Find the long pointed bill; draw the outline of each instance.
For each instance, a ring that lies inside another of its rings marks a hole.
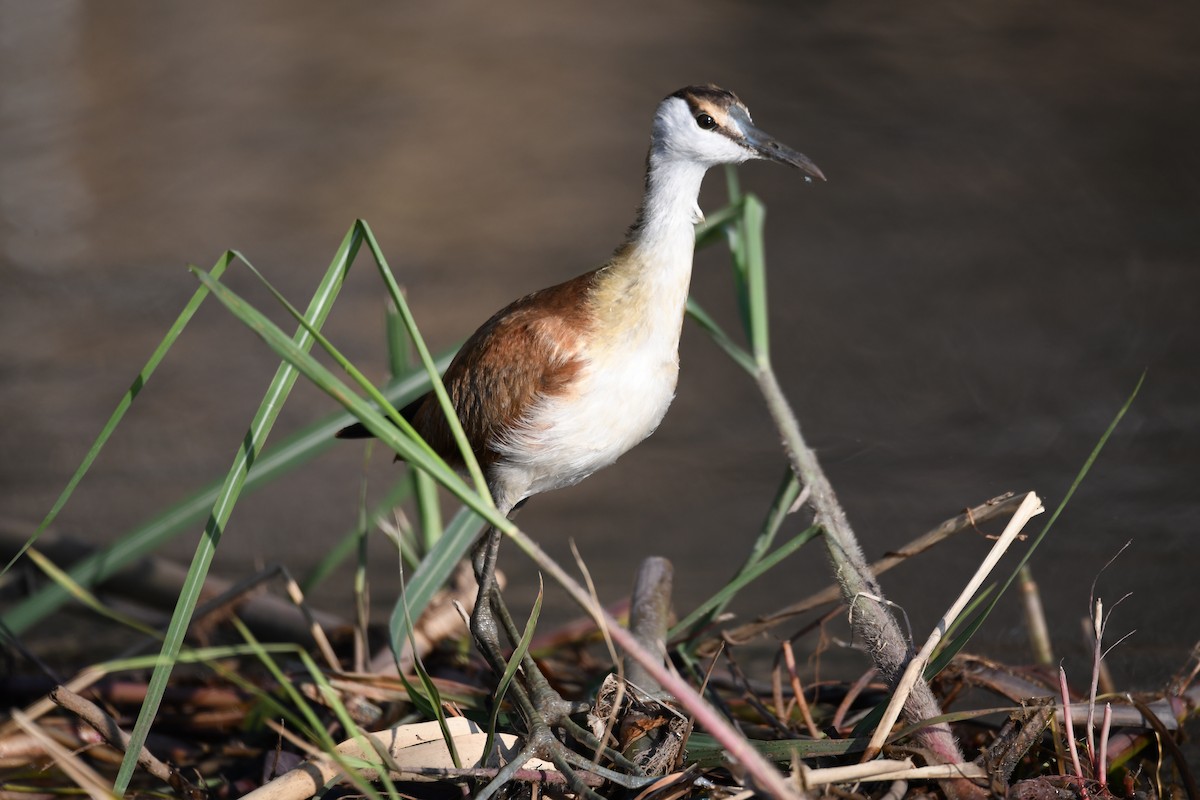
[[[748,116],[736,107],[730,110],[730,115],[738,124],[744,139],[744,143],[763,158],[792,166],[813,177],[823,181],[827,180],[819,167],[803,154],[786,146],[767,133],[755,127]]]

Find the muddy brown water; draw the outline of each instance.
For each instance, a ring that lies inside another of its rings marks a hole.
[[[816,160],[830,182],[805,186],[794,173],[760,163],[741,169],[741,183],[767,203],[773,341],[778,374],[870,555],[880,555],[963,508],[1006,490],[1036,489],[1054,506],[1144,369],[1145,389],[1035,560],[1059,653],[1081,680],[1087,668],[1079,628],[1093,578],[1127,539],[1133,544],[1098,584],[1106,599],[1132,592],[1111,621],[1114,635],[1138,629],[1110,658],[1125,686],[1157,688],[1200,638],[1195,571],[1200,559],[1200,325],[1200,55],[1195,4],[1042,3],[962,4],[619,3],[600,6],[277,2],[230,6],[43,3],[0,3],[0,501],[5,517],[39,520],[134,374],[196,285],[185,264],[211,265],[225,248],[238,247],[298,302],[305,300],[354,217],[371,221],[434,348],[448,348],[510,298],[594,267],[618,241],[637,203],[649,118],[658,99],[686,83],[714,81],[740,92],[763,127]],[[692,326],[685,331],[678,398],[659,432],[611,469],[529,504],[520,523],[564,561],[574,538],[607,600],[624,594],[640,557],[664,553],[676,560],[679,609],[704,599],[742,559],[784,467],[775,436],[751,383]],[[103,543],[225,471],[275,363],[265,347],[216,306],[202,310],[60,519],[60,527]],[[348,444],[238,506],[214,568],[232,578],[277,561],[302,574],[355,519],[362,449]],[[989,545],[967,536],[888,575],[883,584],[919,631],[928,630]],[[384,373],[381,287],[360,267],[328,325],[331,336],[376,376]],[[829,580],[823,554],[811,546],[746,594],[735,609],[743,617],[787,603]],[[698,256],[693,293],[728,326],[737,325],[726,257],[713,249]],[[1012,601],[973,647],[1018,663],[1029,656]],[[331,401],[302,387],[280,416],[281,435],[331,410]],[[378,614],[397,591],[393,556],[380,545],[370,571]],[[501,554],[517,601],[529,599],[535,571],[513,547]],[[349,610],[346,572],[318,594],[320,605]],[[723,177],[710,174],[701,203],[710,211],[723,203]],[[370,484],[381,492],[392,465],[379,453]],[[196,545],[191,531],[166,550],[185,561]],[[263,300],[244,273],[231,283]]]

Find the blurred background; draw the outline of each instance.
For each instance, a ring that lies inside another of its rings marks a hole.
[[[1195,572],[1200,560],[1200,61],[1196,3],[1043,2],[961,3],[618,2],[592,5],[517,2],[160,4],[0,1],[0,514],[34,524],[42,518],[141,365],[197,285],[186,264],[210,266],[227,247],[240,249],[298,304],[304,304],[354,218],[371,222],[434,350],[450,349],[509,299],[598,266],[620,240],[638,202],[650,119],[658,100],[683,85],[712,81],[741,94],[762,127],[814,159],[830,182],[806,186],[794,172],[759,163],[740,169],[741,185],[766,201],[775,363],[782,382],[872,559],[1001,491],[1037,490],[1053,508],[1145,369],[1146,386],[1034,562],[1059,652],[1080,676],[1088,667],[1079,625],[1094,577],[1127,540],[1133,543],[1098,584],[1107,601],[1132,592],[1112,618],[1111,639],[1138,629],[1109,659],[1124,688],[1157,689],[1200,638]],[[628,592],[637,561],[656,553],[675,559],[679,610],[706,598],[745,556],[785,465],[754,385],[690,324],[684,334],[679,395],[661,430],[613,468],[529,504],[520,525],[565,562],[574,539],[608,602]],[[277,363],[262,343],[211,302],[201,310],[58,521],[59,530],[104,543],[225,472]],[[362,446],[350,443],[239,505],[219,550],[215,573],[237,580],[274,561],[302,574],[354,523],[364,471]],[[970,533],[887,575],[883,586],[920,632],[929,631],[991,543]],[[373,377],[384,378],[383,289],[362,261],[326,330]],[[749,592],[735,609],[744,618],[797,600],[830,580],[821,547],[812,544]],[[726,255],[715,248],[698,255],[692,293],[727,326],[737,327]],[[972,648],[1015,663],[1029,658],[1015,603],[1006,601]],[[274,440],[335,409],[332,400],[301,387],[283,411]],[[377,614],[387,612],[397,589],[395,556],[381,545],[370,575]],[[514,598],[529,600],[536,582],[531,564],[511,546],[500,555]],[[349,577],[326,584],[316,603],[346,613],[352,599]],[[711,211],[725,203],[724,177],[710,174],[701,203]],[[378,452],[369,472],[374,497],[394,467]],[[166,554],[188,561],[200,529],[176,539]],[[249,276],[235,270],[229,282],[265,304]],[[52,630],[29,639],[53,650]]]

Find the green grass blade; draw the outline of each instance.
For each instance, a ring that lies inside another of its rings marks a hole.
[[[695,231],[696,243],[694,247],[698,250],[721,241],[728,225],[738,221],[742,214],[739,200],[715,212],[708,214],[705,219],[696,226]]]
[[[797,478],[790,468],[785,468],[785,473],[775,497],[749,555],[734,577],[735,582],[739,577],[748,574],[769,550],[782,524],[800,493],[800,486]],[[721,613],[739,590],[741,586],[714,603],[716,596],[705,602],[705,610],[696,609],[675,625],[675,630],[681,634],[685,630],[691,633],[709,624],[712,618]]]
[[[261,451],[279,413],[299,375],[297,368],[285,362],[281,363],[235,457],[198,544],[166,634],[161,654],[163,659],[153,672],[147,687],[147,692],[114,784],[114,790],[121,795],[125,794],[137,764],[137,759],[155,717],[221,537],[238,499],[250,468]],[[347,235],[312,298],[307,315],[308,321],[319,328],[331,310],[360,243],[354,229]],[[303,352],[311,348],[315,336],[303,326],[295,334],[294,345]]]
[[[307,594],[320,584],[342,563],[356,550],[363,531],[362,526],[357,526],[339,539],[336,545],[299,581],[302,591]],[[395,484],[382,501],[377,504],[367,516],[367,524],[372,525],[376,523],[407,498],[411,491],[411,483],[406,477]]]
[[[729,355],[732,360],[752,375],[756,374],[758,368],[752,355],[746,351],[729,337],[719,325],[693,298],[689,297],[686,308],[687,314],[705,330],[717,345]]]
[[[954,635],[975,613],[978,608],[983,605],[997,588],[996,583],[991,583],[979,591],[964,608],[962,612],[951,622],[943,636],[945,640],[951,639]],[[944,643],[935,652],[940,655],[945,649]],[[929,674],[931,679],[940,669]]]
[[[181,664],[200,664],[238,658],[256,654],[257,649],[242,645],[222,645],[216,646],[182,649],[175,662]],[[94,668],[105,675],[128,671],[141,671],[154,668],[161,660],[160,654],[153,654],[114,659],[97,664]],[[273,643],[260,646],[265,650],[276,653],[289,653],[297,650],[298,646],[294,644]]]
[[[820,533],[821,529],[817,526],[811,526],[800,533],[771,553],[763,557],[742,571],[719,591],[692,611],[689,615],[672,627],[668,635],[668,639],[676,637],[686,631],[712,610],[726,603],[741,590],[783,560]]]
[[[955,632],[969,620],[972,620],[975,613],[994,593],[998,585],[992,583],[979,592],[948,627],[944,637],[944,644],[937,648],[933,656],[926,665],[922,673],[925,680],[931,681],[949,664],[961,649],[965,642],[959,643],[954,637]]]
[[[438,702],[434,699],[438,697],[436,693],[431,697],[424,688],[414,686],[402,670],[398,672],[398,676],[410,700],[421,717],[432,720],[436,719]]]
[[[496,510],[490,499],[473,491],[438,457],[430,453],[427,445],[412,433],[404,432],[403,427],[412,428],[392,409],[387,409],[389,417],[385,418],[376,407],[359,396],[308,353],[298,348],[278,327],[227,287],[212,281],[202,270],[193,270],[212,289],[214,296],[286,360],[297,367],[312,383],[342,404],[387,446],[392,448],[414,467],[424,470],[486,521],[506,531],[512,530],[512,524]],[[339,363],[349,363],[319,334],[315,337]],[[453,561],[460,559],[470,542],[455,539]],[[370,391],[377,391],[359,372],[350,368],[360,387]],[[445,539],[435,549],[442,548]],[[414,613],[420,613],[414,603]],[[393,626],[393,635],[399,630]]]
[[[491,754],[494,743],[499,713],[505,694],[521,665],[522,660],[528,652],[539,617],[544,596],[544,584],[539,573],[539,589],[526,624],[502,675],[495,692],[487,730],[487,736],[481,764],[486,764]]]
[[[424,666],[421,659],[416,655],[415,642],[413,638],[414,656],[413,665],[432,712],[432,716],[437,722],[455,768],[462,767],[453,736],[450,731],[447,723],[441,695]],[[401,676],[411,697],[415,696],[408,681]]]
[[[298,727],[303,731],[338,765],[345,776],[366,796],[380,800],[380,795],[358,773],[354,764],[337,749],[337,745],[308,700],[296,687],[295,683],[240,619],[233,617],[233,624],[252,652],[268,670],[277,684],[298,711],[303,721]],[[359,739],[365,754],[373,749],[365,743],[336,692],[329,684],[324,675],[304,650],[294,646],[291,652],[307,669],[323,699],[339,718],[347,732]],[[272,708],[284,710],[294,725],[297,721],[295,713],[287,712],[283,705],[260,692],[260,696],[269,702]],[[395,787],[386,775],[386,770],[381,770],[381,778],[393,792]]]
[[[395,656],[399,659],[405,635],[406,611],[415,617],[420,617],[435,593],[445,582],[459,561],[465,556],[471,545],[480,536],[486,522],[470,509],[462,508],[447,526],[443,535],[422,562],[406,585],[403,593],[394,606],[389,623],[390,640]]]
[[[492,499],[485,479],[446,390],[405,298],[390,269],[380,247],[366,221],[358,220],[356,224],[376,262],[379,273],[385,283],[393,303],[403,322],[411,342],[430,377],[433,391],[439,402],[449,427],[458,446],[467,470],[479,495],[490,503]]]
[[[742,244],[740,250],[743,263],[747,309],[747,331],[754,357],[761,366],[769,363],[769,325],[767,301],[764,231],[766,208],[755,195],[746,195],[742,204],[743,211],[741,223],[738,228]]]
[[[801,492],[799,481],[790,467],[785,467],[783,477],[751,552],[743,569],[754,564],[768,551],[784,521],[790,513]]]
[[[413,367],[411,355],[411,340],[409,336],[402,317],[394,306],[389,304],[385,314],[385,326],[389,366],[392,377],[398,377],[413,372]],[[444,370],[438,369],[438,375]]]
[[[432,680],[424,666],[418,650],[413,623],[413,616],[407,604],[406,589],[402,583],[401,594],[399,602],[403,608],[404,634],[412,649],[414,668],[422,687],[422,693],[418,694],[405,675],[401,666],[398,648],[396,648],[396,659],[397,671],[411,699],[422,696],[425,715],[435,718],[455,768],[461,768],[461,763],[453,737],[448,727],[439,690]],[[403,571],[401,567],[401,577],[403,580]]]
[[[766,757],[774,761],[784,763],[790,762],[795,758],[811,758],[840,756],[864,750],[867,741],[856,742],[852,739],[796,739],[772,741],[750,740],[751,745]],[[685,764],[703,769],[720,767],[728,764],[728,756],[723,747],[712,737],[707,734],[693,732],[689,737]]]
[[[177,535],[203,519],[215,502],[222,483],[213,482],[160,514],[121,536],[117,541],[75,564],[66,572],[75,581],[85,587],[94,586],[129,564],[149,554]],[[303,429],[269,450],[256,461],[247,477],[243,492],[249,492],[266,485],[336,444],[334,433],[356,419],[346,412],[337,412]],[[39,623],[70,599],[70,594],[55,583],[41,589],[0,617],[5,625],[18,634]],[[428,390],[429,382],[425,373],[415,373],[388,385],[383,394],[391,403],[402,406]],[[438,362],[444,369],[453,354],[444,354]]]
[[[143,388],[209,293],[206,287],[199,287],[191,298],[127,390],[66,486],[31,537],[0,571],[0,577],[8,572],[24,553],[53,522],[67,502],[131,406],[134,400]],[[231,252],[227,252],[216,262],[211,273],[218,279],[223,274],[234,257]]]
[[[294,708],[298,710],[306,726],[308,733],[316,738],[323,750],[330,752],[335,749],[336,743],[328,733],[320,718],[292,680],[240,619],[233,617],[232,621],[235,628],[245,641],[251,653],[258,658],[272,676],[280,690],[286,695]],[[298,648],[294,648],[293,654],[298,656],[303,652]]]
[[[721,230],[725,232],[733,263],[735,291],[744,328],[755,364],[761,366],[769,363],[769,328],[767,311],[765,251],[764,243],[765,207],[756,196],[747,193],[727,208],[737,211],[737,217],[724,220]],[[714,332],[715,324],[698,319],[710,332]],[[717,340],[741,364],[741,360],[726,344]]]
[[[355,368],[319,333],[313,332],[314,337],[331,356],[346,368],[358,385],[374,399],[374,404],[358,396],[342,381],[304,349],[300,348],[277,326],[226,286],[214,282],[204,271],[193,268],[193,272],[212,289],[214,297],[316,386],[344,406],[384,445],[391,448],[412,466],[426,471],[453,494],[478,513],[503,529],[511,529],[507,520],[497,512],[490,498],[476,493],[419,437],[408,422],[383,398],[378,389]],[[284,302],[290,312],[295,310]]]
[[[308,352],[300,347],[277,326],[239,296],[200,270],[193,270],[228,310],[257,334],[289,364],[295,367],[316,386],[341,403],[387,446],[399,453],[404,460],[427,469],[449,485],[464,493],[470,494],[462,482],[431,450],[374,386],[319,334],[313,336],[329,354],[346,367],[355,381],[371,395],[375,405],[360,397]],[[294,313],[295,309],[285,302],[285,308]],[[387,414],[386,419],[380,412],[380,408]]]
[[[341,755],[335,747],[326,750],[342,767],[344,773],[360,791],[373,800],[381,800],[385,796],[389,798],[401,797],[385,763],[383,757],[356,723],[341,698],[341,694],[330,684],[326,676],[307,652],[302,651],[297,655],[314,682],[323,701],[333,711],[347,735],[355,740],[364,755],[374,751],[381,757],[380,762],[365,764],[377,771],[378,779],[383,785],[386,793],[382,795],[355,770],[349,769],[350,761]]]
[[[353,392],[308,353],[297,348],[281,330],[225,286],[215,283],[202,271],[196,270],[200,279],[210,285],[216,298],[290,363],[294,364],[312,382],[342,404],[387,446],[396,451],[413,466],[424,469],[481,517],[505,531],[513,527],[495,508],[492,503],[471,490],[441,459],[429,454],[425,446],[407,435],[392,421],[383,417],[376,408]],[[466,551],[477,534],[477,528],[466,529],[478,523],[463,523],[459,536],[450,536],[450,529],[435,548],[433,559],[427,559],[414,577],[418,593],[414,596],[410,588],[409,602],[414,614],[419,614],[441,582]],[[397,625],[397,615],[393,613],[391,628],[393,647],[402,640],[402,621]],[[420,579],[438,577],[438,584]]]
[[[388,416],[392,423],[408,437],[410,445],[419,448],[436,463],[446,466],[432,449],[416,432],[411,425],[387,400],[379,389],[325,337],[265,277],[251,266],[249,268],[286,311],[311,335],[322,348]],[[226,290],[217,289],[217,297],[244,323],[261,334],[268,342],[280,345],[298,358],[297,366],[303,368],[306,363],[317,364],[310,356],[294,347],[279,328],[238,296]],[[341,382],[332,378],[332,373],[322,369],[305,375],[328,393],[336,390]],[[431,366],[431,381],[439,377]],[[212,278],[200,277],[206,282]]]
[[[53,581],[60,586],[78,601],[98,614],[138,632],[155,639],[159,638],[158,632],[153,628],[125,615],[108,608],[86,588],[81,586],[35,547],[29,547],[26,551],[27,557],[32,561]]]
[[[743,195],[740,184],[737,168],[736,164],[726,164],[723,171],[726,183],[727,193],[731,207],[741,202]]]
[[[422,558],[434,548],[445,530],[435,482],[425,473],[418,470],[412,470],[411,475],[418,521],[418,526],[421,539],[421,554]]]

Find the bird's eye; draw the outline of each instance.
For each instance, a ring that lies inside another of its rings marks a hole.
[[[707,130],[715,128],[717,124],[715,120],[709,115],[705,113],[701,113],[696,116],[696,121],[699,127]]]

